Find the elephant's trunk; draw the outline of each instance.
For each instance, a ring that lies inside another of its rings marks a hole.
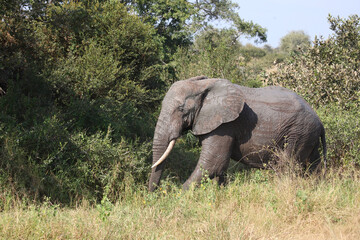
[[[160,182],[160,180],[164,166],[164,163],[161,163],[155,167],[152,168],[152,170],[149,182],[149,191],[153,191],[156,189]],[[162,156],[166,149],[166,145],[155,145],[154,143],[153,148],[153,165],[155,164],[157,160]]]
[[[155,164],[153,164],[152,168],[153,168],[159,165],[160,164],[167,158],[175,144],[176,140],[175,139],[171,141],[168,146],[166,150],[162,156],[160,158]]]
[[[170,153],[174,145],[176,140],[181,134],[182,128],[181,130],[182,124],[181,119],[179,120],[172,118],[172,112],[176,105],[176,104],[172,102],[168,104],[170,105],[163,106],[159,116],[155,130],[153,144],[153,155],[152,170],[149,182],[149,190],[154,191],[159,184],[161,176],[164,166],[164,161]]]
[[[160,182],[160,180],[164,166],[164,162],[163,161],[165,159],[161,159],[165,154],[165,153],[168,148],[169,142],[168,134],[165,133],[168,132],[164,129],[161,118],[159,118],[155,131],[154,135],[153,146],[153,155],[152,170],[149,182],[149,191],[153,191],[156,189]],[[163,160],[160,162],[157,160]]]

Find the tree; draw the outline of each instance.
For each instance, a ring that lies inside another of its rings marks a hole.
[[[266,41],[266,29],[255,23],[241,19],[236,12],[238,5],[233,3],[229,0],[198,0],[194,1],[182,0],[131,0],[123,0],[124,3],[132,7],[143,20],[152,24],[155,28],[158,34],[163,38],[164,46],[164,59],[167,63],[176,51],[178,47],[186,47],[190,45],[192,37],[210,26],[213,21],[221,19],[227,21],[233,30],[237,32],[237,38],[241,35],[246,35],[254,38],[258,41],[262,42]]]
[[[309,48],[311,43],[310,38],[310,36],[304,33],[306,32],[302,31],[293,31],[285,35],[282,39],[281,37],[280,50],[283,52],[289,54],[293,52],[297,52],[301,49],[303,50]]]
[[[222,19],[228,22],[236,32],[238,37],[241,35],[246,35],[257,39],[254,41],[262,42],[266,42],[266,29],[261,27],[260,25],[256,24],[251,21],[247,21],[241,18],[236,12],[239,7],[237,4],[233,3],[229,0],[196,0],[194,4],[194,15],[192,19],[191,24],[196,31],[200,31],[205,29],[214,20]]]
[[[179,50],[175,56],[176,70],[177,78],[184,79],[198,75],[206,75],[210,77],[214,77],[225,78],[237,83],[251,87],[257,87],[261,86],[260,75],[266,68],[273,63],[276,58],[275,54],[269,55],[269,52],[264,49],[249,44],[244,47],[238,40],[238,32],[234,29],[217,29],[210,26],[196,35],[194,45],[189,48]]]

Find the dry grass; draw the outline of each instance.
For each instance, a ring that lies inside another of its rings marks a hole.
[[[60,208],[52,205],[48,202],[38,207],[31,205],[26,207],[22,204],[17,204],[9,209],[0,212],[0,239],[7,239],[321,239],[359,239],[360,233],[360,172],[351,170],[330,171],[325,178],[319,179],[314,176],[306,177],[284,174],[280,175],[270,171],[254,171],[250,173],[243,173],[233,177],[230,183],[225,187],[218,187],[210,181],[205,181],[199,188],[183,192],[175,186],[168,186],[166,190],[162,189],[156,193],[149,193],[145,190],[139,190],[127,194],[122,201],[118,202],[114,205],[105,201],[101,205],[91,206],[85,202],[75,208]]]

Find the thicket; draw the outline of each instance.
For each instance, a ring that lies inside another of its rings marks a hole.
[[[117,193],[136,180],[145,182],[149,168],[147,163],[151,148],[149,144],[155,122],[151,111],[155,111],[166,83],[161,76],[166,73],[161,62],[161,40],[151,25],[143,22],[135,14],[131,14],[125,6],[114,1],[95,2],[87,5],[78,1],[69,1],[68,3],[48,4],[36,16],[32,16],[26,9],[19,9],[20,3],[13,5],[2,5],[11,8],[3,16],[0,35],[1,47],[1,86],[4,93],[0,100],[0,166],[1,194],[11,193],[41,199],[45,196],[60,202],[66,203],[83,198],[96,201],[102,197],[105,188],[110,190],[106,193],[116,199]]]

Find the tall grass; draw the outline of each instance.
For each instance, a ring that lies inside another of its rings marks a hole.
[[[139,187],[123,193],[121,199],[113,204],[105,198],[97,205],[92,205],[85,201],[72,208],[62,208],[57,205],[53,205],[49,199],[40,205],[30,204],[25,204],[18,200],[11,201],[12,207],[6,209],[0,213],[0,239],[7,239],[357,239],[360,234],[360,171],[349,168],[345,169],[329,170],[326,176],[322,178],[316,176],[302,177],[297,174],[286,173],[282,174],[267,170],[251,170],[232,175],[227,186],[221,187],[206,178],[199,187],[184,192],[177,186],[166,181],[156,193],[150,193],[144,188]]]

